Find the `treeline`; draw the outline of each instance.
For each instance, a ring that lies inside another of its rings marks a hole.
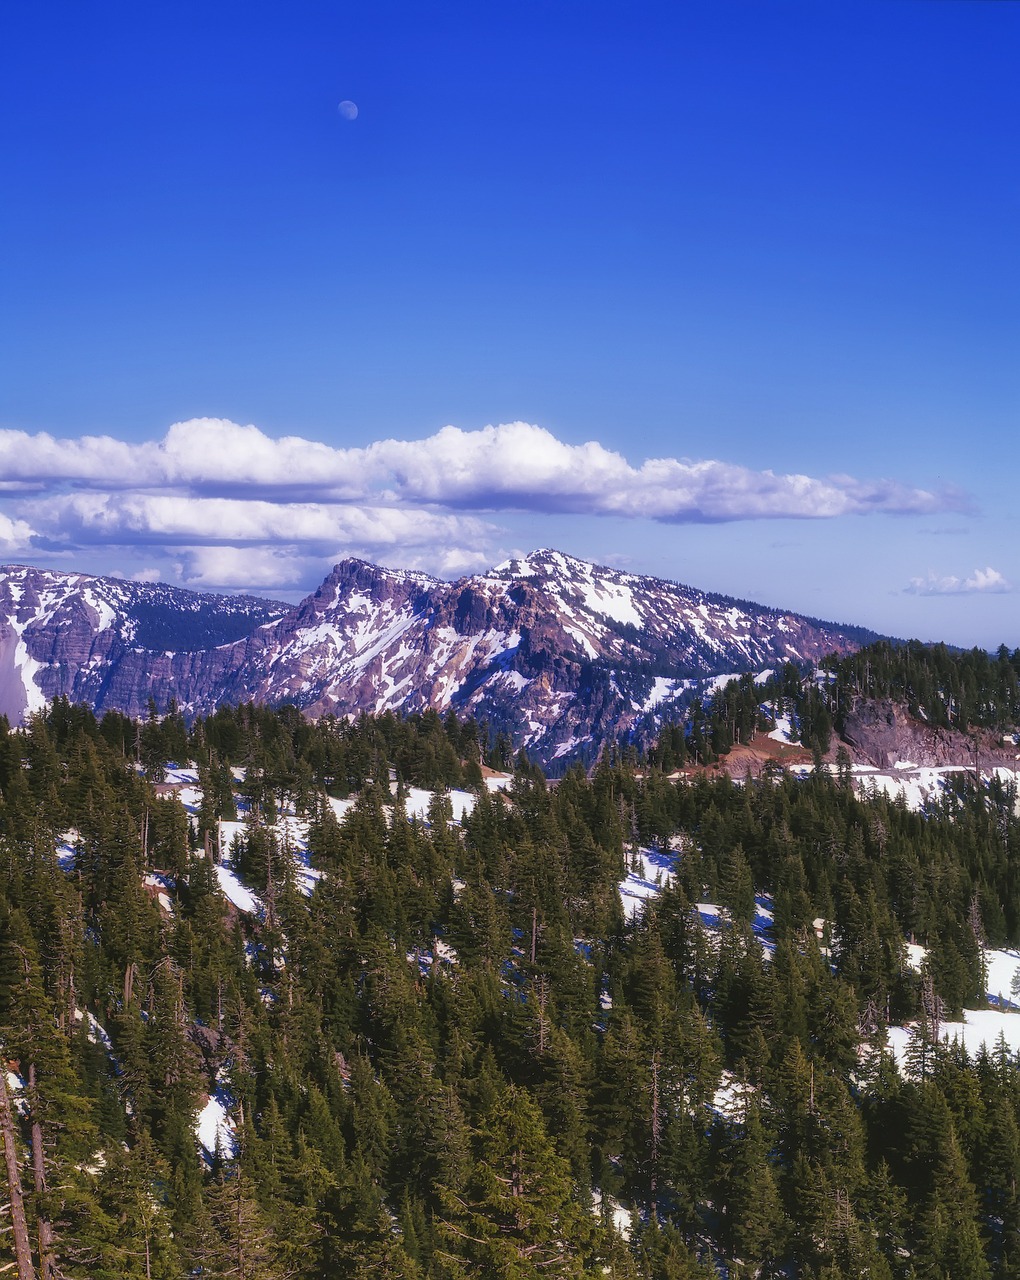
[[[391,712],[348,720],[329,715],[312,722],[292,705],[273,709],[254,703],[220,707],[211,715],[188,722],[175,702],[162,709],[151,699],[146,718],[137,722],[117,711],[106,712],[98,723],[89,709],[59,697],[50,705],[45,720],[59,747],[78,734],[101,739],[122,758],[137,761],[151,780],[160,781],[166,763],[192,761],[209,768],[246,766],[265,776],[270,789],[317,788],[342,797],[360,789],[368,777],[385,781],[392,768],[400,778],[430,789],[480,785],[483,766],[499,771],[513,767],[514,753],[511,737],[471,718],[460,720],[452,711],[442,718],[435,710],[405,717]]]
[[[743,675],[709,697],[695,700],[679,723],[665,725],[645,754],[651,764],[668,772],[689,764],[712,764],[758,731],[772,730],[778,717],[788,716],[796,741],[818,756],[826,754],[861,700],[888,699],[903,705],[911,715],[935,727],[967,732],[975,729],[1016,730],[1020,724],[1020,648],[1011,652],[1003,645],[994,655],[978,648],[960,652],[941,644],[877,642],[846,656],[830,655],[818,664],[817,672],[790,662],[766,678]]]
[[[0,1239],[0,1263],[49,1277],[298,1280],[385,1276],[438,1279],[615,1276],[623,1280],[682,1280],[719,1274],[821,1277],[1014,1276],[1019,1269],[1020,1076],[1004,1047],[975,1061],[937,1044],[939,1022],[982,995],[981,944],[1020,941],[1019,827],[1013,795],[963,784],[940,811],[923,817],[883,798],[857,799],[844,776],[735,785],[726,779],[674,783],[608,752],[590,778],[575,768],[554,786],[523,759],[505,796],[480,785],[481,759],[508,764],[508,744],[486,744],[482,727],[433,716],[308,723],[293,709],[226,708],[188,728],[175,710],[137,724],[59,702],[20,731],[0,724],[0,1039],[10,1073],[0,1112],[12,1230]],[[676,863],[674,879],[635,921],[625,919],[617,886],[642,847]],[[230,907],[220,889],[213,832],[239,812],[245,822],[232,861],[262,905],[249,914]],[[216,1090],[228,1100],[236,1135],[200,1159],[194,1117]],[[304,815],[316,885],[305,897],[277,815]],[[886,1024],[916,1018],[922,1024],[905,1075],[883,1053]],[[199,766],[202,800],[192,814],[160,780],[189,757]],[[398,801],[409,784],[436,791],[427,823],[407,819]],[[455,825],[443,788],[475,784],[474,810]],[[920,973],[907,964],[907,937],[928,948]],[[618,1205],[633,1209],[627,1239],[613,1225]],[[722,907],[722,925],[708,924],[698,902]],[[755,897],[765,893],[773,916],[765,933]]]
[[[822,665],[834,678],[827,690],[837,723],[853,705],[854,697],[887,698],[904,703],[911,714],[938,726],[967,730],[974,727],[1011,729],[1020,724],[1020,648],[1011,652],[1002,645],[994,655],[978,647],[961,653],[942,644],[926,645],[914,640],[904,644],[876,643],[848,657],[824,659]]]

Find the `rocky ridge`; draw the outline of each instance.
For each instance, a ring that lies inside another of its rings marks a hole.
[[[193,592],[159,583],[137,582],[16,565],[0,567],[0,712],[16,723],[60,695],[103,709],[141,710],[147,701],[146,685],[173,658],[184,660],[232,643],[289,611],[288,604],[252,597]]]
[[[295,607],[241,597],[214,597],[167,587],[18,567],[0,568],[0,711],[17,720],[59,694],[105,709],[141,714],[151,696],[162,706],[172,695],[188,714],[204,714],[223,702],[293,702],[310,715],[451,708],[484,717],[546,763],[591,753],[607,735],[650,725],[709,684],[734,674],[855,649],[874,635],[707,593],[683,585],[595,565],[546,549],[450,584],[420,572],[386,569],[355,559],[339,562],[316,591]]]

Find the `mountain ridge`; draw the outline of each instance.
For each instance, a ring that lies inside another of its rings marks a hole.
[[[310,716],[447,709],[485,719],[544,761],[571,759],[597,750],[607,736],[634,731],[681,707],[704,682],[793,661],[813,662],[830,652],[847,653],[878,636],[865,629],[821,622],[787,610],[744,602],[668,580],[594,564],[544,547],[451,583],[417,570],[393,569],[352,557],[338,562],[315,590],[295,605],[17,566],[0,566],[0,712],[19,719],[58,695],[138,716],[151,698],[164,706],[172,696],[188,715],[205,714],[224,702],[294,703]],[[176,637],[176,647],[151,640]]]

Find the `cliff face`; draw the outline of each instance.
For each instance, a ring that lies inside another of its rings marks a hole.
[[[134,583],[80,574],[68,574],[22,566],[0,568],[0,711],[15,722],[60,694],[102,710],[111,707],[135,714],[143,710],[150,694],[165,702],[180,680],[201,679],[225,663],[218,650],[286,612],[289,605],[254,598],[207,595],[152,583]]]
[[[339,563],[316,591],[295,607],[253,599],[207,596],[151,584],[138,584],[16,567],[0,570],[0,709],[16,720],[60,693],[95,707],[141,714],[151,696],[162,706],[172,695],[187,713],[202,714],[227,701],[293,702],[311,715],[452,708],[484,717],[546,761],[594,749],[605,735],[648,723],[706,679],[857,648],[856,641],[836,628],[795,615],[699,592],[689,587],[600,567],[551,551],[542,551],[455,583],[351,560]]]
[[[846,718],[842,735],[856,757],[879,768],[892,768],[899,762],[909,762],[918,767],[971,766],[986,768],[1003,763],[1015,768],[1017,747],[1003,744],[1002,735],[986,729],[967,734],[955,729],[933,726],[910,715],[904,706],[887,699],[860,700]]]

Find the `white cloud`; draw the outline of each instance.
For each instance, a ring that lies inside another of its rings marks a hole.
[[[294,547],[256,547],[201,546],[180,548],[181,560],[178,576],[190,587],[201,589],[244,589],[283,590],[299,585],[308,578],[309,571],[321,578],[324,565],[316,560],[299,554]]]
[[[424,552],[412,553],[399,567],[422,570],[442,578],[454,578],[484,571],[492,567],[493,562],[503,558],[501,552],[488,549],[492,544],[487,542],[484,548],[453,545],[431,548]]]
[[[272,437],[254,426],[205,417],[172,425],[161,440],[134,442],[101,435],[69,439],[0,429],[0,551],[9,556],[30,550],[63,557],[88,546],[136,556],[142,572],[206,585],[275,589],[311,584],[329,563],[351,554],[448,576],[480,570],[500,558],[496,545],[504,534],[482,515],[502,511],[623,517],[675,523],[782,518],[821,519],[867,513],[914,514],[966,508],[960,495],[911,487],[889,480],[869,482],[845,475],[815,477],[754,470],[712,459],[657,458],[634,462],[594,440],[574,446],[536,425],[517,422],[468,431],[451,426],[420,440],[383,439],[358,448],[341,448],[296,436]]]
[[[67,440],[55,438],[46,433],[30,434],[16,430],[0,430],[0,472],[9,486],[43,485],[61,481],[135,484],[146,482],[142,476],[156,477],[159,472],[159,445],[153,443],[133,444],[108,437],[85,437]]]
[[[888,480],[866,482],[842,475],[824,479],[754,470],[714,460],[650,459],[635,468],[622,455],[594,442],[566,445],[543,428],[520,422],[468,432],[450,426],[422,442],[382,441],[366,451],[374,462],[384,462],[401,494],[453,506],[501,509],[518,508],[548,511],[640,517],[677,523],[787,517],[821,518],[878,511],[894,513],[929,512],[959,505],[960,497],[911,488]]]
[[[272,502],[256,499],[192,497],[188,495],[89,491],[48,495],[26,503],[35,528],[51,548],[133,548],[147,555],[166,556],[166,569],[150,566],[140,572],[146,579],[171,578],[199,587],[288,590],[299,585],[313,585],[336,561],[351,555],[408,568],[422,568],[440,576],[456,576],[487,567],[491,560],[488,550],[499,531],[477,517],[420,508]]]
[[[930,571],[925,578],[914,578],[905,589],[906,593],[928,596],[982,593],[1006,593],[1012,590],[1011,585],[999,571],[989,566],[983,569],[978,568],[968,577],[962,578],[952,575],[939,575]]]
[[[275,591],[287,594],[297,587],[317,584],[338,560],[352,556],[370,560],[380,560],[396,568],[422,570],[438,577],[453,578],[488,568],[493,558],[484,552],[461,546],[403,549],[388,556],[375,548],[359,546],[340,547],[325,555],[308,554],[307,548],[293,545],[241,547],[225,545],[175,547],[174,576],[188,586],[201,589]]]
[[[31,545],[31,541],[34,531],[28,523],[21,519],[12,519],[0,511],[0,553],[6,554],[15,554],[25,550]]]
[[[568,445],[540,426],[519,422],[469,431],[450,426],[421,441],[379,440],[364,448],[340,449],[298,437],[271,438],[256,428],[218,419],[196,419],[173,425],[162,441],[131,444],[103,436],[66,441],[15,431],[0,431],[0,472],[9,482],[39,486],[70,485],[77,488],[174,490],[195,495],[243,496],[275,501],[336,502],[398,500],[477,510],[523,510],[633,516],[666,521],[720,521],[767,518],[824,518],[873,512],[911,514],[963,509],[966,504],[959,494],[914,488],[891,480],[864,481],[843,474],[822,478],[754,470],[715,460],[649,459],[637,466],[597,442]]]
[[[474,517],[403,507],[373,507],[317,503],[291,504],[233,498],[200,498],[174,494],[136,494],[87,492],[37,498],[25,506],[37,528],[54,538],[65,538],[78,543],[145,544],[297,544],[320,547],[350,544],[378,549],[478,541],[489,538],[494,527]]]

